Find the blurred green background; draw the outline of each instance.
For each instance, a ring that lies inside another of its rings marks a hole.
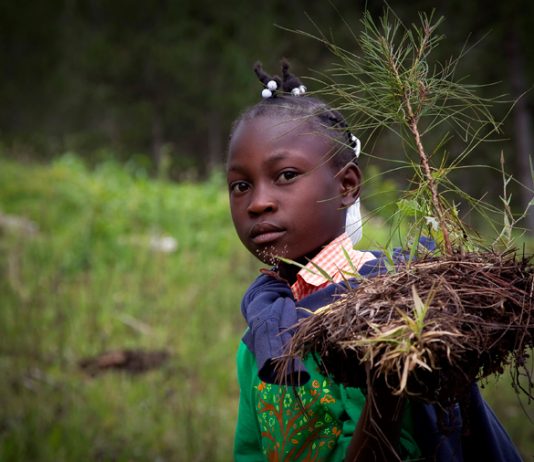
[[[244,327],[239,308],[241,295],[256,274],[260,264],[247,254],[236,237],[229,217],[223,169],[227,136],[233,119],[248,105],[258,101],[261,88],[250,69],[257,58],[274,72],[281,56],[289,57],[297,73],[307,77],[327,68],[333,59],[327,48],[283,28],[317,32],[316,26],[344,47],[358,51],[354,39],[365,4],[377,16],[385,5],[381,1],[271,2],[153,1],[149,2],[29,0],[24,5],[0,0],[0,385],[0,461],[230,461],[238,395],[234,363],[235,350]],[[512,101],[534,84],[533,33],[534,3],[520,0],[501,3],[446,1],[389,2],[406,24],[417,19],[417,12],[435,10],[446,17],[440,60],[457,55],[465,44],[471,49],[456,71],[470,83],[497,83],[480,89],[487,97],[506,93]],[[512,187],[512,208],[519,213],[532,198],[532,122],[533,98],[530,91],[515,104],[495,107],[496,118],[505,120],[500,140],[480,146],[470,160],[491,168],[460,171],[455,179],[468,192],[498,205],[503,183],[498,168],[501,150],[508,170],[519,180]],[[386,240],[397,190],[406,186],[408,179],[389,171],[402,154],[392,139],[384,135],[363,146],[374,155],[362,158],[365,177],[363,204],[374,214],[366,225],[362,247],[374,247]],[[484,387],[484,392],[527,461],[534,457],[533,405],[517,398],[505,375]],[[79,363],[109,351],[165,352],[169,359],[142,373],[143,364],[110,373],[101,362],[88,371]],[[534,229],[531,215],[520,224],[528,230]]]

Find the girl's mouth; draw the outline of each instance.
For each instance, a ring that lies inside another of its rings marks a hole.
[[[262,245],[270,243],[275,241],[280,238],[284,233],[285,235],[285,231],[277,231],[275,232],[270,232],[259,234],[252,238],[252,242],[257,245]]]
[[[270,223],[264,222],[263,223],[259,223],[253,226],[249,232],[249,236],[252,242],[257,245],[263,245],[271,243],[283,236],[286,232],[284,229]]]

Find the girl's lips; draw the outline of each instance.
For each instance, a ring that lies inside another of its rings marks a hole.
[[[255,236],[251,238],[252,242],[257,245],[261,245],[270,243],[279,239],[284,233],[285,235],[285,231],[270,231],[272,232],[267,232],[255,235]]]
[[[252,242],[257,245],[267,244],[272,242],[280,238],[286,231],[282,228],[270,223],[258,223],[252,227],[250,231],[249,236]]]

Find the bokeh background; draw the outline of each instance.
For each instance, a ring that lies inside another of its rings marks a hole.
[[[357,36],[364,7],[378,18],[385,7],[383,1],[240,1],[183,0],[169,1],[28,0],[24,2],[0,1],[0,461],[230,461],[238,395],[233,357],[244,326],[239,309],[240,297],[257,272],[259,264],[241,248],[229,218],[224,175],[225,146],[232,121],[247,106],[258,101],[261,87],[250,69],[257,58],[276,73],[281,56],[289,58],[295,71],[305,79],[329,68],[335,58],[322,43],[294,32],[324,33],[338,45],[358,53]],[[439,31],[446,36],[435,57],[442,61],[469,49],[456,71],[465,83],[482,84],[480,95],[510,101],[492,108],[495,118],[503,121],[502,132],[493,142],[480,145],[469,160],[488,167],[455,172],[455,181],[467,192],[498,207],[503,184],[498,162],[502,151],[507,171],[516,179],[509,186],[513,212],[520,214],[532,199],[533,106],[534,62],[534,3],[524,0],[497,2],[455,0],[435,1],[388,2],[406,25],[417,20],[418,12],[434,10],[447,19]],[[409,183],[387,163],[404,155],[391,137],[384,136],[365,143],[362,164],[366,178],[363,201],[370,217],[361,246],[366,248],[385,242],[397,192]],[[527,461],[534,458],[533,405],[515,395],[506,374],[485,384],[484,392]],[[521,240],[529,249],[534,223],[532,213],[518,224],[528,232]],[[473,218],[470,223],[484,235],[484,222]]]

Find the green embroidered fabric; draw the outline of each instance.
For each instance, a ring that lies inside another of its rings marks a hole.
[[[298,387],[272,385],[259,380],[254,356],[242,342],[238,351],[238,374],[241,393],[235,443],[235,461],[240,462],[263,461],[328,461],[339,462],[343,461],[346,451],[365,402],[365,397],[359,389],[340,386],[320,373],[313,358],[306,358],[305,365],[312,378],[304,386]],[[406,460],[415,459],[420,456],[420,452],[411,434],[411,422],[409,405],[405,412],[401,441],[407,455]]]

